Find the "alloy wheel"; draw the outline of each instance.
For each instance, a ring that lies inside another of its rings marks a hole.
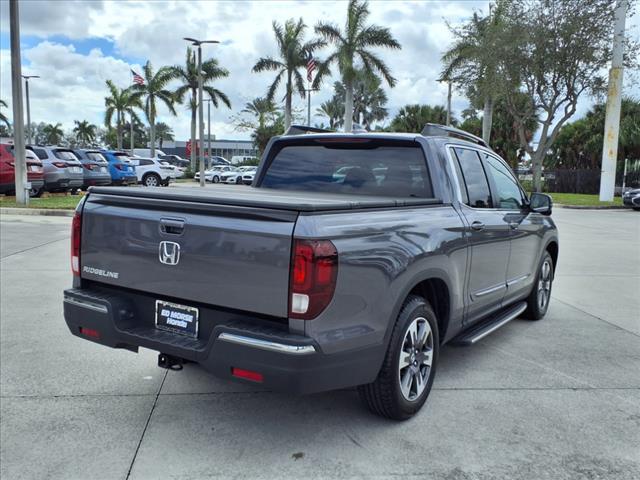
[[[419,317],[414,319],[406,331],[400,355],[398,368],[399,374],[400,389],[404,398],[409,401],[415,401],[420,397],[427,385],[431,371],[433,359],[433,333],[428,320],[423,317]]]
[[[552,275],[552,269],[550,260],[546,259],[543,264],[541,269],[540,276],[538,280],[537,295],[538,307],[542,312],[547,306],[549,301],[551,289]]]

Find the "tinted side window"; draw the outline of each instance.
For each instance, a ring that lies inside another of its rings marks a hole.
[[[142,166],[146,166],[153,165],[154,162],[150,160],[146,160],[142,159],[143,160],[139,160],[139,164]]]
[[[460,166],[459,162],[456,158],[455,154],[452,151],[453,162],[456,173],[459,183],[460,190],[462,198],[462,202],[468,205],[469,201],[467,189],[465,185],[464,178]]]
[[[493,179],[497,192],[496,207],[506,209],[521,209],[523,206],[523,200],[521,191],[508,168],[504,164],[494,157],[484,154],[489,176]]]
[[[454,148],[458,160],[463,174],[468,196],[468,205],[475,208],[491,208],[492,204],[490,191],[486,175],[479,156],[476,151],[463,148]]]

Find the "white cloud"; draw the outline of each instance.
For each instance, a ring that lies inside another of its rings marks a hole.
[[[233,111],[223,108],[215,111],[213,131],[218,137],[247,138],[247,133],[234,132],[228,121],[231,115],[238,112],[249,99],[264,94],[273,77],[271,73],[253,74],[250,70],[258,57],[276,54],[271,24],[274,19],[281,22],[291,17],[303,17],[309,27],[308,36],[312,35],[314,25],[321,20],[343,25],[346,6],[344,1],[257,1],[253,2],[175,1],[158,2],[130,1],[20,1],[22,34],[43,38],[36,46],[23,50],[23,61],[29,62],[24,73],[36,73],[43,78],[31,82],[32,116],[33,121],[60,122],[69,129],[75,119],[86,119],[102,125],[106,90],[105,79],[113,79],[120,87],[130,83],[130,66],[139,71],[141,63],[149,59],[156,67],[183,62],[187,44],[182,38],[186,36],[220,39],[222,44],[204,46],[204,57],[215,56],[230,72],[229,78],[220,80],[216,86],[229,95],[233,105]],[[371,22],[388,27],[403,46],[400,52],[378,51],[399,81],[395,89],[388,89],[390,114],[409,103],[445,104],[447,87],[437,82],[440,71],[440,54],[450,44],[451,36],[447,23],[455,25],[465,20],[476,10],[488,10],[486,1],[414,1],[370,2]],[[181,105],[176,118],[161,109],[159,119],[172,125],[178,139],[188,138],[190,128],[190,113]],[[115,46],[113,55],[95,48],[85,55],[70,45],[62,45],[58,36],[70,38],[71,42],[107,39]],[[10,102],[10,65],[8,49],[0,52],[0,96]],[[331,96],[334,78],[312,97],[312,111]],[[8,34],[8,1],[0,3],[0,24],[3,34]],[[456,92],[452,103],[459,114],[468,102]],[[306,100],[296,98],[293,106],[306,111]],[[584,105],[592,103],[585,98]]]

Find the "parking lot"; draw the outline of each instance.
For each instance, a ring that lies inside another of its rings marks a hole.
[[[108,349],[71,336],[62,318],[62,290],[70,284],[69,249],[69,218],[3,215],[1,221],[1,269],[0,374],[1,404],[0,475],[4,479],[58,478],[62,479],[249,478],[349,478],[546,479],[638,479],[640,461],[640,214],[630,211],[595,211],[558,209],[553,213],[561,234],[560,260],[549,314],[541,322],[514,321],[472,347],[445,346],[432,393],[424,410],[410,421],[398,423],[377,418],[360,406],[355,389],[300,397],[291,397],[216,379],[190,364],[180,373],[156,368],[157,353],[143,350],[138,354]]]

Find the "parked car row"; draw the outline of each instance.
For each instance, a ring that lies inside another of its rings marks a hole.
[[[123,151],[99,149],[82,149],[54,146],[40,146],[30,145],[25,148],[28,171],[28,180],[31,184],[31,196],[39,196],[45,191],[52,192],[85,190],[91,186],[120,185],[134,185],[140,183],[146,186],[168,185],[171,181],[184,176],[184,160],[171,154],[165,157],[177,157],[165,160],[161,158],[140,158]],[[0,144],[0,193],[11,194],[15,192],[15,165],[14,146],[10,144]]]
[[[227,165],[217,165],[205,171],[205,181],[213,183],[240,184],[250,185],[253,181],[257,168],[254,166],[249,166],[235,167]],[[196,172],[193,180],[200,181],[200,172]]]

